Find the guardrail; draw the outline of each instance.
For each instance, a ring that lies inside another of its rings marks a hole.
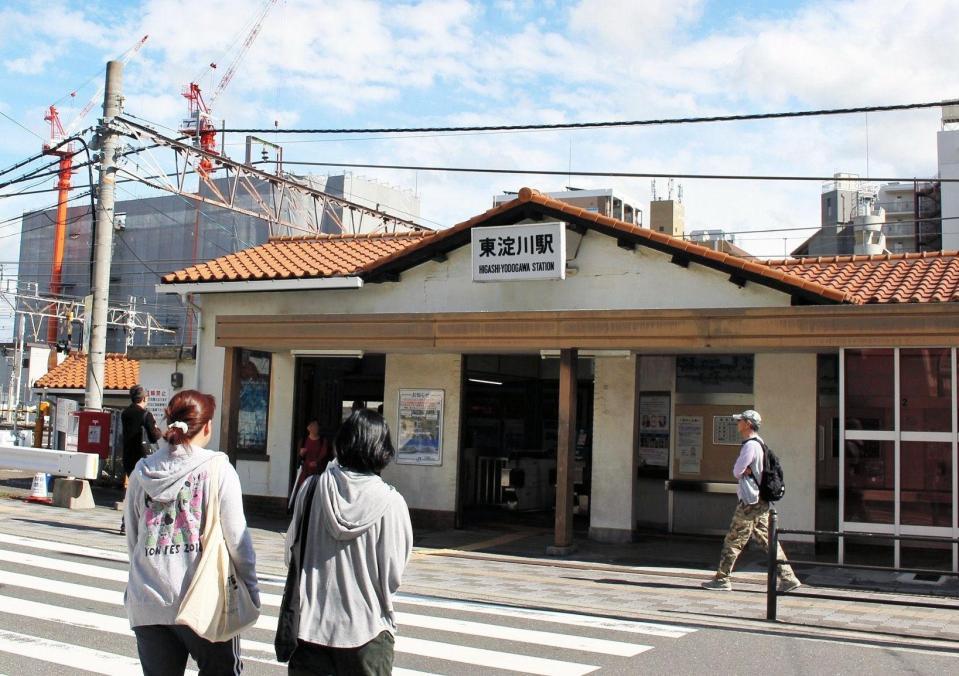
[[[0,448],[0,468],[49,474],[56,476],[72,477],[84,479],[98,479],[100,457],[96,454],[54,450],[3,444]]]
[[[767,620],[773,621],[777,620],[777,600],[780,593],[777,589],[777,571],[779,563],[788,563],[792,565],[807,565],[823,567],[895,572],[934,575],[959,576],[959,572],[933,569],[909,568],[799,560],[793,559],[781,560],[776,557],[780,534],[827,536],[839,538],[850,537],[892,540],[929,541],[957,544],[959,538],[913,535],[896,535],[884,533],[825,531],[818,530],[778,529],[778,516],[775,509],[771,509],[769,515],[767,590]],[[805,593],[803,597],[834,599],[833,595]],[[930,607],[926,602],[898,604]],[[937,605],[932,607],[945,607]]]

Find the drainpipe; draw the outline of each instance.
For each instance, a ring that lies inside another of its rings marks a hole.
[[[196,315],[196,342],[194,367],[195,371],[195,383],[194,388],[199,391],[204,391],[201,385],[201,343],[203,336],[202,309],[200,306],[192,301],[189,293],[180,293],[179,295],[182,303],[193,310]]]

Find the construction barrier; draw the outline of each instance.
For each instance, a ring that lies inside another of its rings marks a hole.
[[[17,470],[47,474],[63,477],[74,477],[82,479],[98,479],[100,457],[95,454],[43,449],[5,444],[0,444],[0,469]]]
[[[27,501],[36,503],[51,504],[52,500],[48,494],[47,477],[45,473],[38,472],[34,476],[31,488],[31,494],[27,499]]]

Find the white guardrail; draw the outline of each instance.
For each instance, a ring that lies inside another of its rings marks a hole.
[[[5,444],[0,444],[0,469],[19,470],[53,475],[86,479],[98,479],[99,459],[98,454],[43,449]]]

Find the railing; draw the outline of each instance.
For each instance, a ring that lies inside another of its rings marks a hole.
[[[849,537],[870,539],[923,541],[959,544],[959,538],[912,535],[897,535],[885,533],[851,532],[787,529],[778,529],[778,516],[775,509],[770,509],[769,516],[767,590],[767,620],[773,621],[777,620],[777,600],[780,593],[777,589],[778,564],[803,565],[836,568],[842,568],[928,575],[959,576],[959,572],[933,569],[909,568],[799,560],[794,559],[782,560],[777,558],[779,534],[825,536],[840,538]],[[834,599],[834,595],[805,593],[804,597],[813,598]],[[900,603],[900,605],[930,606],[926,603]],[[944,608],[945,606],[937,605],[932,607]],[[947,606],[951,609],[957,606]]]

